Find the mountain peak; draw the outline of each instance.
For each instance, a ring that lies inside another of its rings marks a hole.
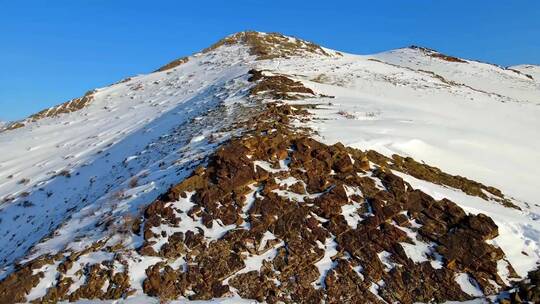
[[[316,55],[329,57],[336,56],[341,56],[341,53],[325,49],[319,45],[308,41],[274,32],[269,33],[254,31],[242,31],[230,35],[223,38],[209,47],[202,50],[202,53],[208,53],[217,50],[224,46],[241,45],[249,48],[249,54],[255,56],[257,60],[266,60],[278,58],[286,58],[304,56],[311,56]],[[156,72],[159,72],[171,69],[187,62],[190,57],[181,57],[157,69]]]
[[[320,46],[311,42],[277,33],[268,33],[252,31],[243,31],[227,36],[203,51],[202,53],[212,51],[224,45],[228,45],[239,44],[247,46],[250,50],[250,54],[256,56],[257,60],[261,60],[279,58],[287,58],[296,56],[311,55],[317,55],[330,56],[334,55]]]

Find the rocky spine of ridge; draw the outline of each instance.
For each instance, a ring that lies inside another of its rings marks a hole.
[[[286,127],[287,113],[302,115],[300,110],[294,110],[287,106],[270,107],[265,117],[277,115],[275,123],[258,125],[252,135],[233,141],[218,151],[208,166],[197,171],[192,177],[176,186],[145,210],[143,254],[174,258],[184,254],[189,264],[186,272],[176,271],[165,264],[156,265],[147,271],[144,287],[147,294],[171,300],[186,295],[191,299],[201,300],[226,296],[232,287],[243,297],[271,303],[315,303],[323,301],[331,303],[350,302],[360,298],[372,303],[397,302],[405,303],[471,299],[453,279],[460,272],[470,273],[488,295],[505,286],[497,274],[497,261],[504,258],[502,251],[485,242],[498,234],[496,225],[487,216],[469,216],[454,203],[447,200],[437,201],[418,190],[414,190],[400,178],[378,167],[372,167],[362,151],[348,149],[341,145],[327,146],[314,140],[299,132],[292,132]],[[206,243],[204,235],[191,231],[166,235],[161,227],[179,225],[180,201],[195,204],[186,214],[201,219],[208,229],[217,223],[238,226],[218,240]],[[406,254],[401,243],[413,244],[420,241],[432,243],[435,249],[431,261],[416,264]],[[251,255],[262,255],[275,250],[274,258],[264,261],[260,268],[241,273]],[[167,242],[156,252],[153,247],[165,238]],[[440,253],[443,265],[433,267]],[[318,268],[320,262],[329,262],[328,269]],[[409,235],[412,231],[419,234],[414,240]],[[376,294],[372,289],[373,283],[379,290]],[[352,213],[343,216],[344,208]],[[274,237],[265,240],[268,232]],[[255,200],[249,203],[251,195]]]
[[[21,265],[0,283],[0,302],[25,302],[27,296],[45,277],[45,269],[55,269],[54,279],[44,296],[32,301],[38,303],[54,303],[60,300],[99,299],[124,299],[137,292],[130,284],[130,266],[149,258],[160,260],[146,268],[142,287],[145,294],[165,301],[182,298],[201,300],[238,295],[244,298],[271,303],[334,303],[435,302],[470,300],[472,296],[464,292],[455,280],[456,276],[465,276],[478,285],[485,295],[493,295],[508,288],[498,274],[497,264],[504,260],[504,252],[488,242],[498,235],[498,227],[485,215],[467,215],[458,205],[446,199],[437,200],[412,187],[391,171],[398,170],[426,180],[457,187],[468,193],[481,195],[482,189],[499,196],[497,190],[466,179],[446,175],[439,170],[408,159],[396,157],[388,159],[373,151],[362,151],[337,144],[329,146],[311,138],[311,130],[295,128],[292,121],[310,119],[303,106],[281,104],[276,101],[316,97],[316,93],[285,75],[273,75],[251,70],[251,99],[262,101],[270,101],[242,127],[248,131],[219,148],[210,158],[207,165],[197,168],[190,177],[182,181],[148,205],[140,216],[125,219],[124,227],[115,231],[114,235],[143,237],[142,245],[134,249],[105,239],[82,251],[66,251],[40,257]],[[408,246],[424,246],[427,250],[423,261],[414,261],[407,253]],[[111,258],[95,263],[84,260],[89,254],[105,254]],[[507,263],[507,271],[516,276],[512,266]],[[525,284],[518,296],[531,289]]]

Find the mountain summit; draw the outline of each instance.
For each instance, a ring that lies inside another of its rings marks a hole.
[[[199,53],[172,61],[150,74],[128,78],[6,126],[0,133],[0,230],[0,303],[102,300],[108,303],[143,303],[196,300],[226,303],[405,303],[461,301],[539,301],[540,223],[538,199],[539,151],[540,84],[529,66],[506,68],[450,56],[427,48],[411,47],[370,55],[350,55],[322,47],[313,43],[275,33],[241,32],[227,37]]]

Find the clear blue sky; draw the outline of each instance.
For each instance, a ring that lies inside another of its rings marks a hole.
[[[0,0],[0,120],[11,120],[21,118],[41,109],[81,95],[89,89],[104,86],[130,75],[149,72],[175,58],[196,52],[229,34],[245,30],[280,32],[313,41],[327,47],[358,54],[371,53],[414,44],[430,47],[452,55],[506,65],[525,63],[540,64],[540,0],[505,1],[501,0],[477,1],[396,0],[392,1],[285,1],[281,0],[265,1],[250,0],[196,1],[50,0],[18,1]]]

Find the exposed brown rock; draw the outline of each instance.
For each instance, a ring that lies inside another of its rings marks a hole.
[[[527,278],[521,281],[517,285],[517,290],[513,291],[509,294],[509,298],[500,301],[500,303],[510,303],[514,304],[521,303],[540,303],[540,268],[529,272]]]
[[[249,299],[254,299],[260,302],[262,302],[276,294],[276,288],[275,283],[257,271],[251,271],[246,273],[237,275],[235,276],[229,281],[230,285],[238,290],[241,297]]]
[[[33,287],[37,286],[40,280],[43,276],[43,274],[39,272],[35,275],[33,273],[33,269],[40,268],[29,265],[15,272],[14,272],[5,278],[0,284],[0,303],[5,303],[22,302],[26,301],[26,295],[30,292]]]
[[[266,76],[263,72],[255,70],[251,70],[248,72],[252,75],[249,80],[258,83],[249,91],[252,96],[260,95],[266,98],[270,98],[278,100],[292,100],[305,98],[307,96],[313,96],[316,94],[310,89],[305,87],[301,82],[295,81],[285,76],[279,75],[274,75]]]

